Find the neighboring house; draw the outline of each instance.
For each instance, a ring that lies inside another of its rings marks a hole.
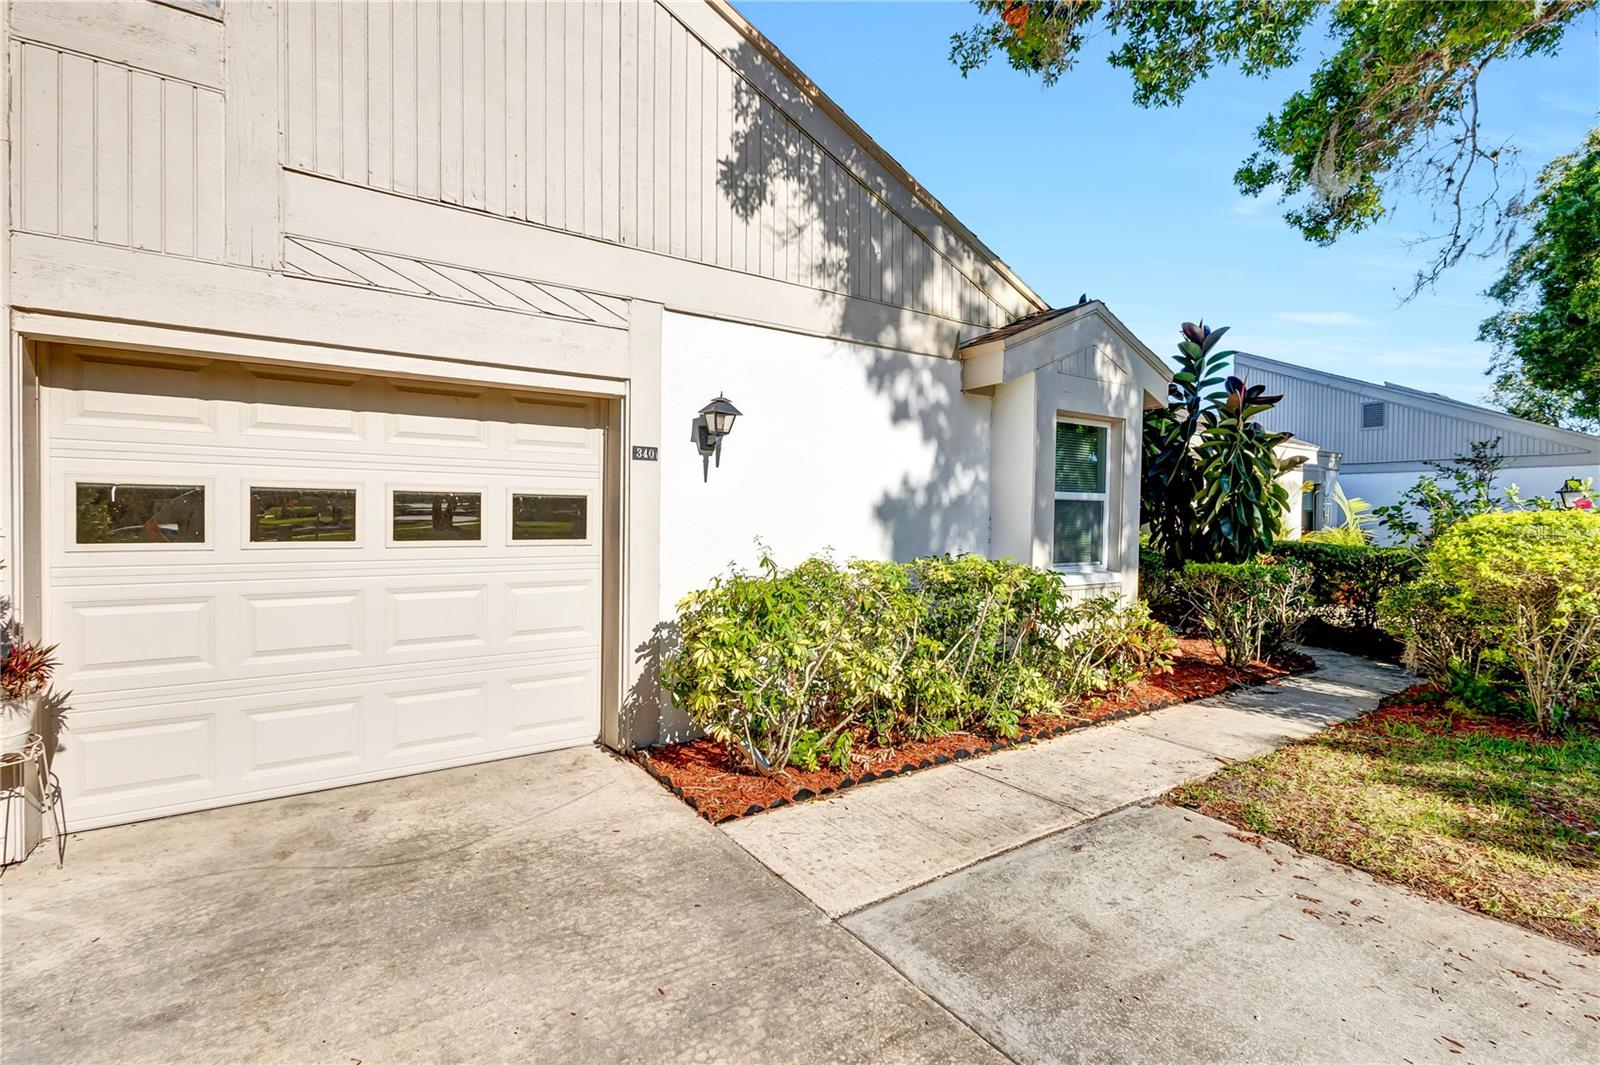
[[[1593,479],[1600,485],[1600,437],[1535,423],[1506,413],[1390,383],[1376,384],[1250,354],[1236,355],[1234,373],[1285,398],[1259,419],[1265,426],[1316,443],[1321,449],[1317,463],[1307,468],[1306,480],[1319,486],[1312,494],[1319,525],[1336,522],[1338,514],[1329,512],[1328,497],[1335,480],[1349,496],[1380,506],[1393,503],[1422,476],[1432,473],[1429,461],[1448,461],[1470,452],[1473,442],[1496,440],[1507,461],[1497,485],[1502,492],[1514,483],[1524,497],[1554,497],[1567,479]]]
[[[5,55],[10,181],[1,276],[10,313],[11,365],[0,385],[8,429],[0,482],[0,574],[31,632],[59,645],[74,712],[57,761],[73,826],[91,827],[602,740],[616,748],[654,742],[685,725],[663,707],[651,664],[678,597],[767,544],[784,564],[825,548],[865,558],[980,551],[1057,567],[1074,589],[1132,592],[1136,578],[1141,409],[1165,396],[1167,369],[1098,301],[1054,311],[725,3],[368,4],[129,0],[123,3],[9,4]],[[701,454],[695,419],[720,394],[743,411],[717,458]]]

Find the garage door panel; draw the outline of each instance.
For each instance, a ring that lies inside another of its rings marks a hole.
[[[286,373],[232,362],[71,354],[45,365],[46,637],[61,644],[63,686],[73,690],[73,711],[59,766],[74,826],[86,827],[594,741],[599,729],[603,438],[597,404],[571,397],[402,383],[331,372]],[[477,539],[433,540],[431,500],[397,536],[396,491],[440,491],[479,498]],[[98,509],[80,545],[78,483],[117,487],[118,495],[85,496]],[[190,486],[174,497],[190,509],[147,491],[160,486]]]
[[[248,735],[242,737],[241,778],[245,783],[281,780],[287,777],[314,778],[327,775],[330,770],[358,771],[366,760],[366,729],[362,697],[349,697],[290,706],[274,706],[242,710]]]
[[[548,647],[597,646],[599,641],[598,627],[601,615],[599,575],[553,574],[547,578],[511,583],[507,588],[509,602],[505,614],[510,627],[506,640],[512,644]]]
[[[387,694],[385,706],[379,713],[384,758],[392,764],[433,759],[450,750],[486,748],[492,743],[489,725],[490,703],[483,684],[457,685],[401,690]]]
[[[217,411],[200,374],[210,363],[198,360],[170,360],[110,355],[75,356],[67,371],[75,380],[75,387],[66,394],[64,429],[79,427],[91,430],[118,427],[142,431],[159,430],[190,434],[215,432]]]
[[[386,630],[388,634],[385,649],[389,654],[488,647],[489,588],[482,584],[453,587],[388,590],[386,608]]]
[[[157,721],[137,720],[123,724],[109,724],[81,728],[75,723],[65,749],[78,755],[66,762],[62,775],[76,799],[114,808],[172,801],[173,793],[213,794],[216,782],[216,721],[208,715]]]
[[[581,668],[569,671],[559,671],[547,676],[522,676],[508,681],[510,700],[510,737],[521,743],[559,742],[594,733],[599,724],[595,709],[599,704],[599,676],[593,668]]]
[[[241,596],[244,666],[268,663],[275,667],[300,662],[362,657],[366,652],[363,642],[364,599],[359,590],[305,594],[245,594]]]
[[[360,409],[357,379],[247,369],[250,401],[242,403],[241,433],[250,438],[262,439],[267,447],[275,437],[310,438],[317,440],[359,441],[365,436],[367,415]]]
[[[184,597],[144,598],[121,601],[92,600],[66,602],[64,612],[64,638],[60,646],[64,670],[79,680],[98,685],[161,674],[207,672],[216,670],[216,610],[213,596]]]

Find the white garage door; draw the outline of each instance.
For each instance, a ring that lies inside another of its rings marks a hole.
[[[601,596],[602,434],[598,405],[578,398],[269,368],[226,361],[70,349],[55,352],[44,377],[42,500],[47,638],[60,643],[64,685],[73,691],[69,731],[59,763],[71,823],[88,827],[590,742],[598,735]]]

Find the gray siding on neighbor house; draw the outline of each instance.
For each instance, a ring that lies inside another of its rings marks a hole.
[[[731,27],[695,7],[602,0],[583,4],[421,3],[319,3],[283,5],[286,75],[283,151],[289,168],[434,202],[451,204],[682,259],[900,307],[987,328],[1036,308],[968,242],[935,225],[902,183],[892,179],[835,126],[820,130],[817,100]]]
[[[1474,442],[1499,438],[1501,453],[1526,466],[1592,462],[1600,452],[1600,439],[1539,425],[1495,411],[1396,386],[1374,384],[1323,373],[1256,356],[1238,355],[1234,370],[1253,384],[1265,385],[1269,394],[1283,394],[1283,401],[1260,419],[1269,428],[1290,433],[1325,450],[1341,452],[1343,470],[1369,465],[1417,464],[1427,460],[1446,460],[1467,452]],[[1383,427],[1363,428],[1363,403],[1384,403]]]

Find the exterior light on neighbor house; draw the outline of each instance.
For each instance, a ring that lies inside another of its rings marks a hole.
[[[708,480],[711,460],[714,455],[716,464],[720,469],[720,456],[723,440],[731,431],[735,421],[741,413],[724,395],[720,395],[700,410],[696,430],[698,448],[703,460],[703,479]]]
[[[1563,508],[1574,509],[1592,509],[1594,505],[1588,484],[1576,478],[1568,478],[1557,493]]]

